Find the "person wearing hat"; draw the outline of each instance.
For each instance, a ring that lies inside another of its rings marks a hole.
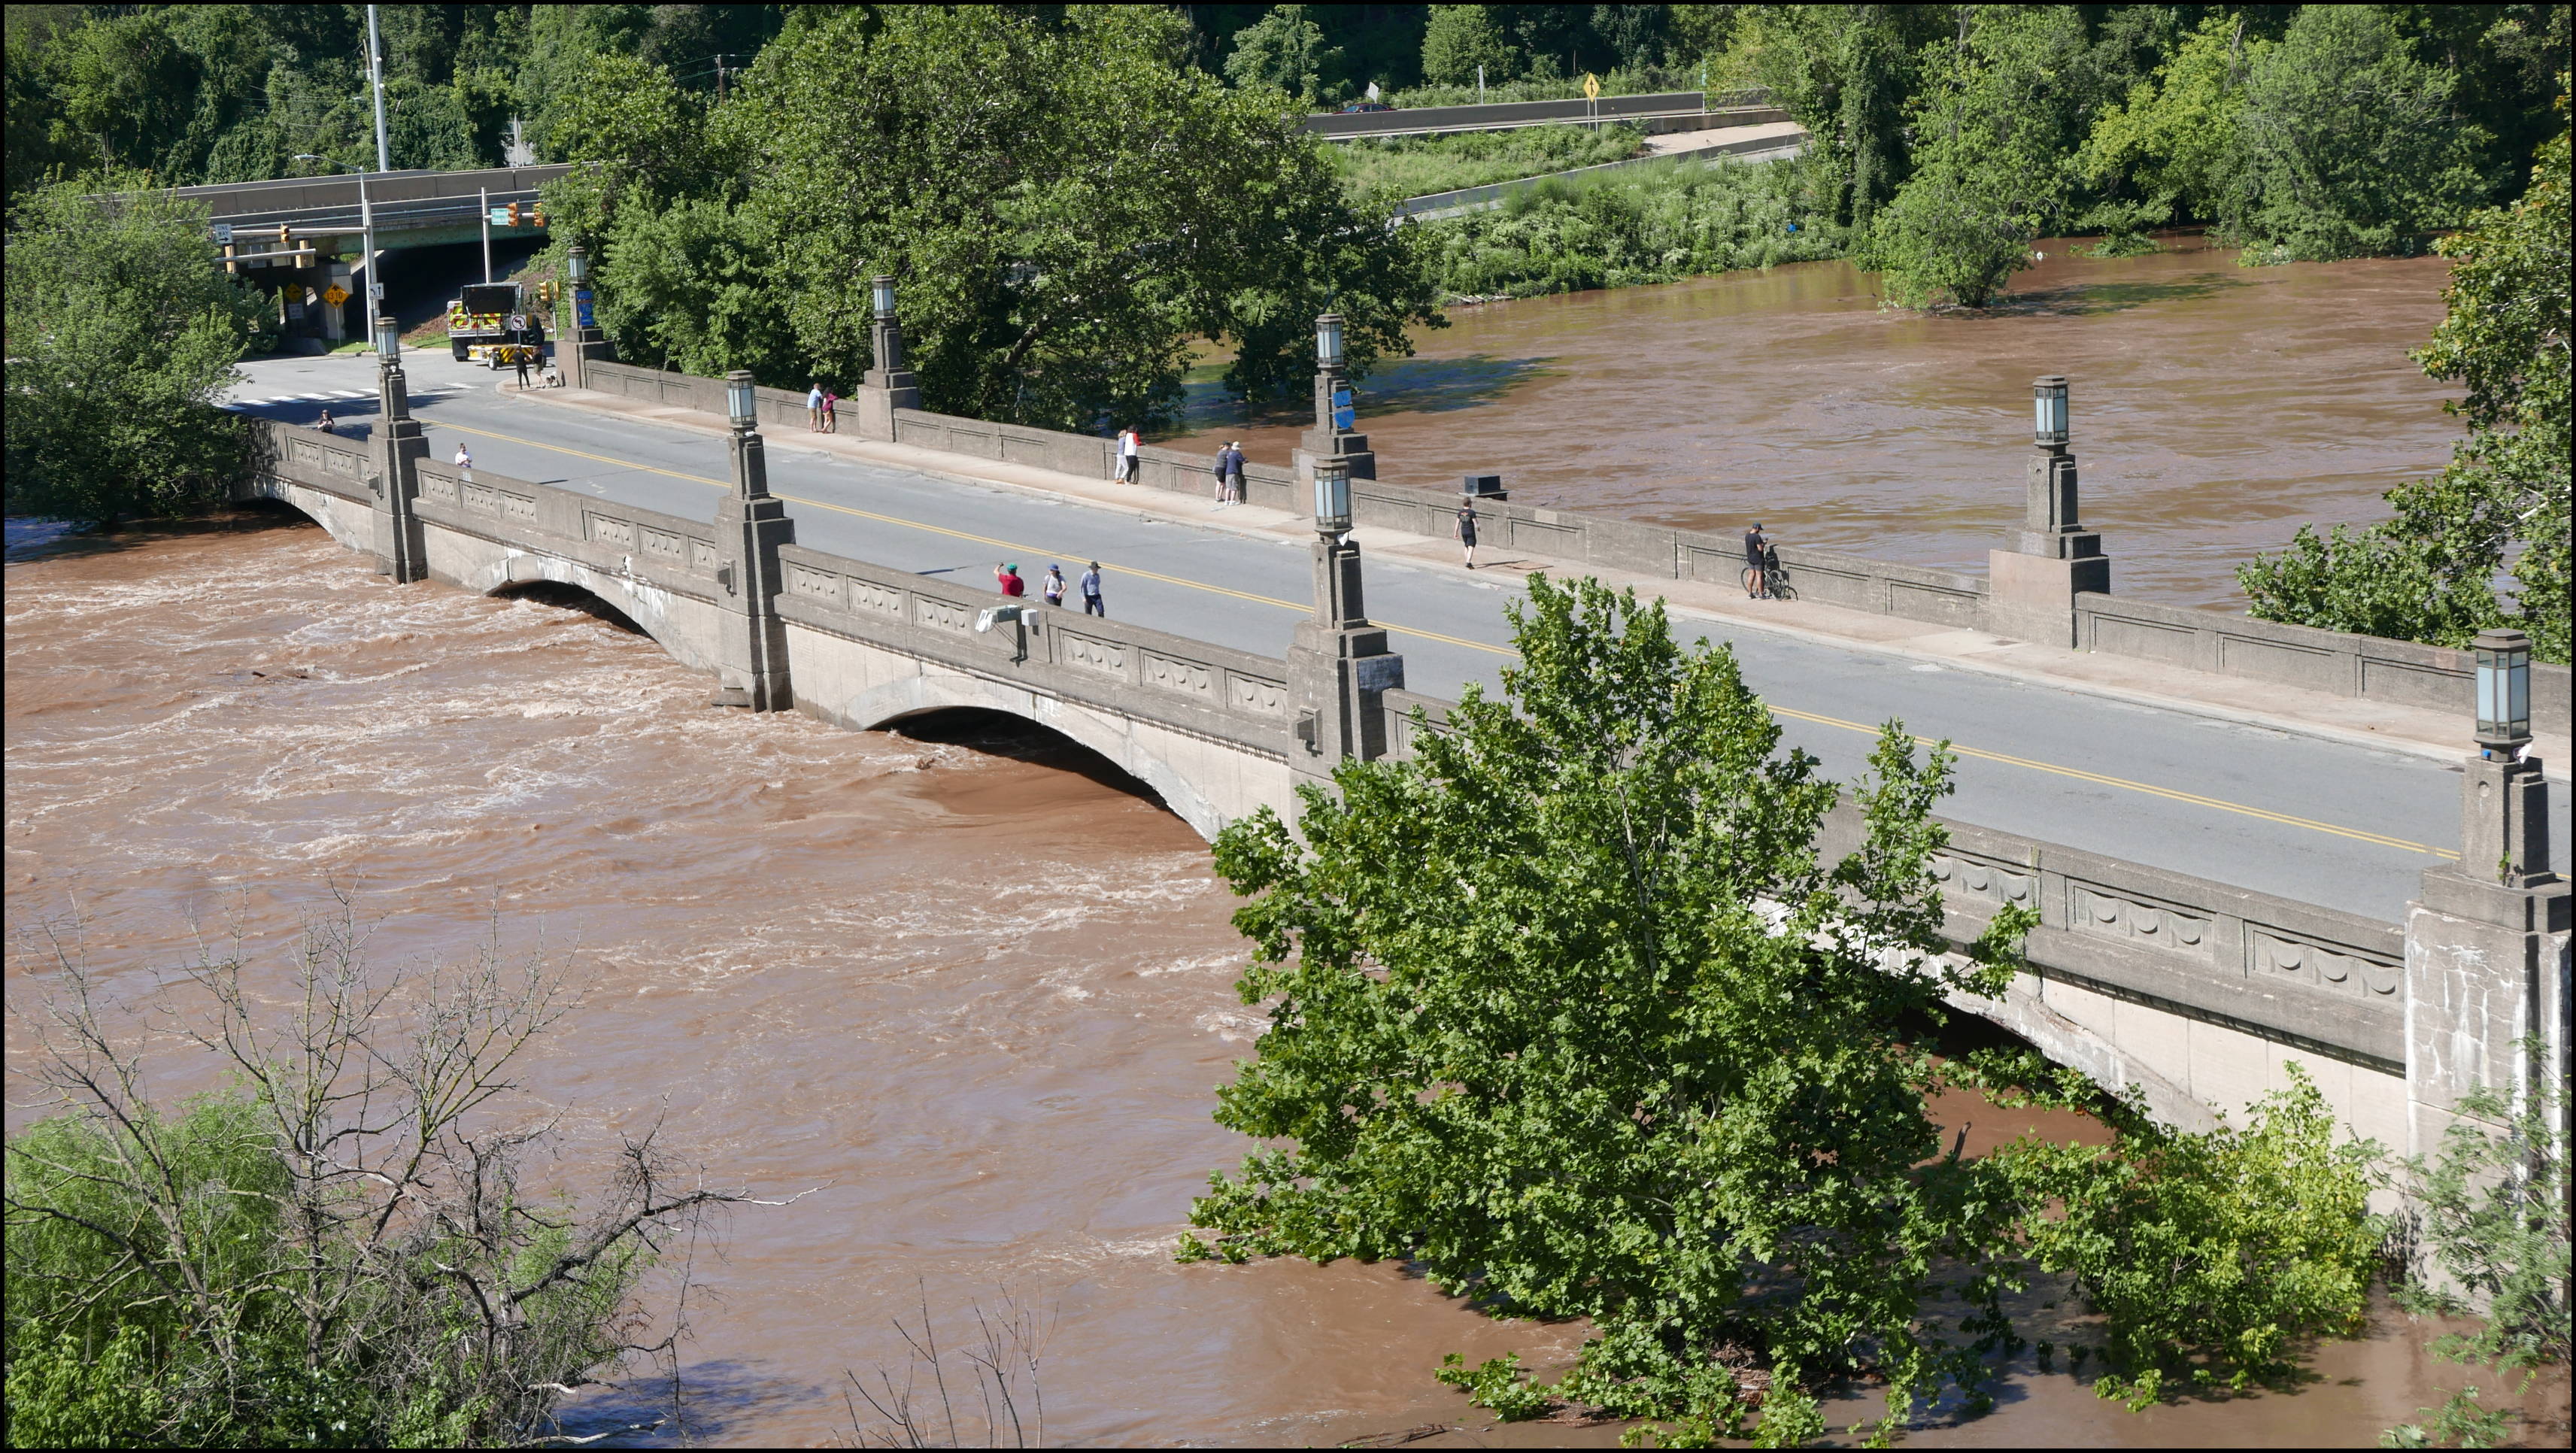
[[[1067,589],[1067,583],[1059,564],[1050,563],[1042,587],[1042,593],[1047,604],[1051,607],[1061,608]]]
[[[1015,562],[1005,562],[998,566],[996,572],[997,584],[1001,594],[1008,598],[1025,598],[1025,582],[1019,574]]]
[[[1743,537],[1747,567],[1748,597],[1755,599],[1763,599],[1765,592],[1765,568],[1768,560],[1769,544],[1761,523],[1755,522]]]
[[[1098,615],[1105,618],[1105,608],[1101,592],[1101,565],[1094,559],[1080,580],[1079,587],[1086,615]]]

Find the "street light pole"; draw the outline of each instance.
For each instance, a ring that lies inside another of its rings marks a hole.
[[[382,56],[378,25],[378,6],[371,4],[367,6],[370,75],[373,91],[378,171],[390,171],[382,71]]]
[[[781,582],[780,547],[794,543],[794,528],[783,501],[768,491],[755,383],[750,372],[737,370],[726,376],[726,395],[735,490],[718,503],[715,520],[718,549],[726,554],[718,565],[716,606],[725,619],[718,654],[719,690],[713,704],[766,712],[794,708],[784,623],[775,605]]]

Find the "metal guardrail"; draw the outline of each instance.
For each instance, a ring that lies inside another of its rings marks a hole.
[[[1702,91],[1563,100],[1516,102],[1366,112],[1310,114],[1302,123],[1307,133],[1331,140],[1517,128],[1535,125],[1647,120],[1709,113],[1710,95]],[[1772,109],[1759,99],[1737,94],[1719,94],[1720,111]]]
[[[1641,156],[1579,168],[1409,198],[1396,205],[1395,216],[1411,220],[1426,220],[1500,205],[1509,194],[1555,180],[1567,180],[1660,163],[1677,163],[1729,155],[1750,160],[1773,160],[1804,151],[1811,138],[1802,132],[1792,136],[1749,138],[1654,155]]]

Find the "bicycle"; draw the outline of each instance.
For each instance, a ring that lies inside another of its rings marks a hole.
[[[1759,570],[1759,598],[1793,601],[1798,598],[1794,588],[1788,584],[1787,577],[1774,551]],[[1755,595],[1757,568],[1748,564],[1740,573],[1739,582],[1750,596]]]

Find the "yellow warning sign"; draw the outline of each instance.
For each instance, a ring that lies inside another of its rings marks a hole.
[[[349,298],[350,294],[346,289],[335,283],[326,290],[323,295],[325,301],[332,307],[339,307]]]
[[[1596,100],[1600,92],[1600,84],[1596,75],[1587,72],[1584,78],[1584,91],[1588,100]]]

